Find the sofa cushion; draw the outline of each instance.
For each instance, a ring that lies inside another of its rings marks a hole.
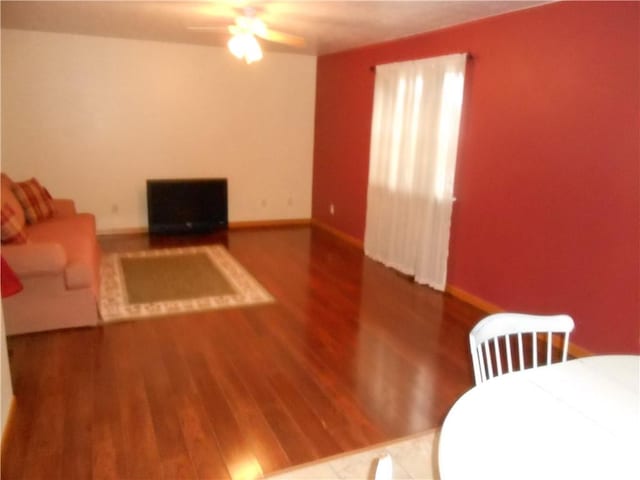
[[[13,187],[13,192],[22,206],[27,222],[32,224],[52,217],[54,212],[53,207],[53,202],[51,196],[45,188],[41,186],[39,182],[34,178],[23,182],[14,182]]]
[[[0,221],[1,239],[2,243],[26,243],[27,238],[24,226],[24,214],[21,218],[8,203],[3,203],[1,208]]]
[[[70,261],[75,260],[78,256],[82,256],[82,251],[86,245],[96,242],[95,223],[94,217],[89,214],[79,214],[69,217],[55,217],[50,219],[45,222],[40,222],[28,227],[30,241],[34,243],[44,243],[49,242],[60,243],[63,247]]]

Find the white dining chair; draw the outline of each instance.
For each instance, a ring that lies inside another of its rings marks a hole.
[[[503,374],[503,360],[507,362],[507,373],[528,368],[535,368],[539,365],[538,346],[539,339],[546,343],[546,364],[553,364],[553,342],[554,334],[562,339],[561,362],[567,361],[569,336],[574,328],[574,321],[569,315],[533,315],[517,313],[497,313],[489,316],[480,321],[470,332],[469,338],[476,386],[492,378]],[[525,346],[527,351],[525,356]]]

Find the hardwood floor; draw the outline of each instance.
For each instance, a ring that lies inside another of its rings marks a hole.
[[[104,251],[128,251],[185,244],[224,243],[235,258],[277,298],[274,304],[121,323],[98,327],[9,337],[8,342],[16,405],[2,448],[2,479],[155,479],[254,478],[283,468],[439,426],[455,400],[473,384],[467,336],[470,329],[484,314],[463,302],[419,285],[364,257],[361,251],[328,233],[312,227],[238,230],[211,236],[150,239],[144,235],[114,236],[100,238]]]

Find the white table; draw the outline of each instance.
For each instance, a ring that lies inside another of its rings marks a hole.
[[[490,380],[466,392],[451,409],[442,427],[439,448],[439,466],[442,480],[499,479],[624,479],[640,479],[640,356],[608,355],[589,357],[501,376]]]

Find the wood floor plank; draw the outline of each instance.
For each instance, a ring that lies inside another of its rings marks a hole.
[[[231,478],[220,450],[217,438],[199,397],[194,394],[184,394],[178,401],[177,410],[186,446],[188,450],[199,479],[227,479]]]
[[[196,355],[191,360],[190,367],[196,381],[203,403],[206,412],[212,424],[216,436],[218,440],[218,444],[230,475],[233,480],[240,479],[253,478],[263,472],[246,439],[242,433],[224,394],[208,366],[205,358],[201,355]]]
[[[116,440],[118,448],[122,449],[126,462],[125,478],[162,478],[162,470],[151,413],[140,365],[137,360],[141,346],[132,338],[135,327],[130,323],[125,323],[114,327],[113,357],[118,374],[118,385],[114,392],[117,395],[122,438]]]
[[[225,245],[240,264],[274,296],[274,303],[243,308],[186,314],[79,329],[9,337],[8,343],[16,406],[2,449],[1,472],[3,479],[59,478],[70,479],[245,479],[438,426],[454,402],[473,382],[467,341],[468,332],[483,314],[471,306],[422,286],[366,258],[360,250],[321,229],[302,227],[235,230],[202,236],[152,237],[140,234],[100,237],[102,247],[107,253],[217,243]]]
[[[263,407],[254,400],[249,390],[238,375],[229,359],[219,355],[215,360],[209,360],[215,375],[229,403],[233,407],[234,415],[243,433],[250,445],[263,470],[272,471],[288,467],[291,463],[274,432],[271,428],[263,414]]]
[[[101,328],[96,330],[95,337],[94,382],[93,389],[94,413],[92,435],[92,461],[93,479],[113,479],[126,478],[127,465],[126,452],[123,446],[124,433],[120,411],[119,388],[126,388],[126,384],[119,381],[125,377],[117,367],[116,350],[118,328],[107,329]]]
[[[141,329],[138,337],[140,342],[145,346],[143,356],[140,349],[136,349],[141,368],[154,431],[155,438],[164,479],[190,479],[196,476],[189,454],[185,446],[177,410],[175,390],[168,372],[164,356],[165,349],[160,343],[156,330],[157,324],[150,324],[149,328]]]
[[[270,374],[277,371],[277,361],[266,361],[260,353],[254,348],[248,348],[243,354],[232,356],[231,365],[237,375],[242,378],[246,388],[250,388],[251,394],[255,402],[260,405],[263,414],[289,459],[295,464],[313,460],[319,458],[319,452],[304,434],[303,430],[294,420],[281,402],[268,379]],[[235,346],[235,351],[242,352],[242,346],[248,338],[244,337],[241,343],[236,339],[229,339],[229,343]],[[229,328],[227,323],[223,328]]]
[[[27,450],[24,461],[23,478],[34,479],[62,479],[62,467],[64,416],[65,402],[62,394],[56,393],[43,396],[34,412],[34,420],[30,434]]]
[[[21,368],[12,368],[12,380],[15,398],[15,405],[11,420],[7,426],[7,438],[16,438],[21,440],[11,444],[10,448],[6,448],[4,443],[1,459],[2,478],[23,478],[26,457],[35,417],[35,412],[40,402],[40,391],[45,394],[47,390],[47,382],[43,380],[47,368],[52,368],[56,364],[49,362],[44,369],[43,367],[46,358],[50,358],[55,354],[57,346],[53,335],[46,335],[46,339],[41,335],[20,336],[20,341],[9,350],[11,364]]]
[[[266,347],[269,357],[278,357],[284,369],[289,377],[294,381],[296,386],[300,393],[314,410],[316,414],[330,431],[343,426],[350,421],[342,411],[338,409],[329,396],[326,391],[321,388],[313,376],[309,375],[309,371],[301,367],[304,363],[303,352],[289,345],[285,348],[275,337],[270,339]]]
[[[198,478],[212,479],[217,478],[224,479],[231,478],[220,448],[219,439],[215,432],[215,420],[210,419],[202,399],[203,392],[199,391],[195,376],[190,367],[192,362],[200,360],[203,346],[201,342],[206,336],[201,334],[195,336],[189,328],[185,328],[185,324],[166,319],[166,328],[156,329],[165,348],[167,370],[171,376],[174,390],[178,393],[176,398],[178,414],[185,445],[189,453]],[[185,320],[193,320],[197,322],[203,317],[195,315]],[[201,321],[198,325],[202,327]]]
[[[309,372],[335,404],[340,409],[349,417],[350,421],[363,426],[368,426],[369,418],[366,412],[367,406],[362,400],[362,393],[357,387],[352,376],[348,371],[350,369],[349,364],[335,359],[333,355],[315,335],[313,342],[305,342],[305,338],[300,338],[294,333],[295,329],[291,328],[274,329],[275,334],[279,337],[283,344],[295,346],[292,350],[301,349],[303,357],[306,361],[306,365]],[[370,434],[380,441],[385,437],[382,435],[376,435],[377,428],[368,429]],[[366,372],[370,372],[367,364]]]
[[[69,336],[65,336],[64,379],[65,388],[64,393],[65,402],[64,425],[64,441],[63,445],[61,474],[62,478],[92,478],[92,468],[93,448],[92,435],[94,412],[93,390],[94,376],[94,364],[93,360],[95,356],[93,338],[93,333],[88,329],[82,329],[78,334],[78,341]]]
[[[28,435],[28,441],[23,460],[23,477],[36,479],[43,478],[61,479],[62,456],[64,444],[64,427],[65,409],[64,386],[64,346],[63,342],[64,336],[55,331],[50,337],[48,352],[48,358],[42,358],[41,369],[38,379],[39,384],[36,388],[39,401],[34,404],[33,419]],[[45,340],[41,334],[39,340]]]
[[[289,414],[303,432],[307,438],[312,438],[316,449],[321,457],[325,457],[333,455],[340,451],[339,444],[328,429],[326,425],[309,406],[305,398],[300,394],[295,386],[282,374],[270,376],[269,381],[278,395]]]

